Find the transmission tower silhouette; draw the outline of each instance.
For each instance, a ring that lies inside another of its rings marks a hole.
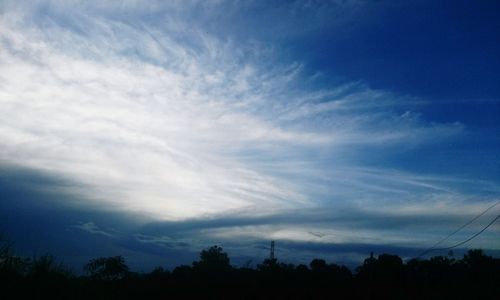
[[[270,252],[270,259],[273,260],[275,259],[275,242],[273,241],[271,241]]]

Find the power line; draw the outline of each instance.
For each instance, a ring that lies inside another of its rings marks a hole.
[[[438,245],[445,241],[458,232],[464,228],[469,225],[482,216],[487,212],[497,205],[500,204],[500,200],[495,203],[466,223],[448,235],[444,238],[440,240],[430,247],[419,254],[417,257],[418,258],[432,251],[438,251],[451,249],[459,246],[471,240],[476,237],[484,231],[496,221],[500,216],[500,214],[490,223],[480,231],[468,239],[450,247],[438,248],[434,248]]]
[[[489,227],[493,224],[500,218],[500,214],[498,214],[490,223],[478,232],[469,238],[452,246],[443,248],[433,249],[436,250],[448,250],[457,247],[466,243],[473,239],[479,235],[483,232]]]

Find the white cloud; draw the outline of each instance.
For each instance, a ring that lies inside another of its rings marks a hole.
[[[72,226],[75,228],[77,228],[89,233],[94,234],[102,235],[107,237],[111,237],[114,236],[110,233],[105,231],[98,227],[95,223],[91,222],[86,222],[88,223],[84,223],[77,225]]]
[[[356,83],[315,91],[301,87],[302,67],[300,63],[285,64],[278,61],[271,65],[258,62],[261,57],[272,56],[272,52],[253,43],[238,45],[235,41],[219,39],[186,19],[183,8],[171,10],[158,2],[135,12],[125,2],[121,8],[131,14],[131,19],[109,17],[115,6],[74,3],[82,8],[62,17],[68,6],[59,2],[53,2],[42,10],[39,6],[23,12],[9,4],[0,21],[0,162],[52,172],[65,176],[84,185],[80,192],[92,200],[89,204],[103,209],[131,211],[158,219],[174,220],[233,211],[250,211],[258,213],[280,209],[327,205],[325,199],[340,200],[367,201],[370,192],[377,191],[379,195],[394,193],[396,189],[392,183],[375,182],[370,186],[365,181],[370,176],[345,163],[323,165],[321,157],[339,158],[354,146],[407,147],[459,134],[463,127],[459,124],[429,124],[410,112],[397,113],[389,109],[407,100],[382,91],[374,91],[362,84]],[[163,14],[165,21],[161,26],[140,22],[140,16],[148,13]],[[348,193],[353,187],[360,188],[360,192]],[[416,183],[407,181],[401,190]]]

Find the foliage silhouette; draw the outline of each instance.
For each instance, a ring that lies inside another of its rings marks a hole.
[[[500,299],[500,259],[488,256],[481,250],[469,250],[462,259],[440,256],[422,260],[414,259],[404,263],[399,256],[387,254],[371,255],[352,273],[347,267],[334,264],[318,258],[312,260],[308,266],[302,264],[297,266],[272,259],[266,259],[254,269],[247,266],[240,268],[231,266],[229,257],[219,245],[202,250],[198,260],[189,265],[178,266],[171,272],[160,266],[147,274],[131,273],[121,256],[97,258],[84,265],[88,276],[74,276],[48,254],[32,260],[15,256],[10,245],[0,242],[0,299],[44,298],[57,299],[162,299],[166,298],[181,299],[363,299]]]
[[[202,250],[200,254],[200,261],[193,262],[193,269],[196,271],[216,273],[226,272],[231,269],[230,260],[228,256],[221,247],[216,245],[206,249]]]
[[[125,262],[124,258],[121,256],[115,256],[113,257],[103,257],[94,259],[90,261],[85,265],[84,269],[92,278],[102,280],[114,280],[121,279],[128,275],[129,269]]]

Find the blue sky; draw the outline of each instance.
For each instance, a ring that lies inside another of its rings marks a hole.
[[[500,69],[500,8],[497,1],[404,1],[285,1],[270,3],[263,1],[26,1],[1,1],[0,12],[0,228],[23,255],[50,252],[79,271],[81,265],[95,256],[124,255],[135,270],[147,270],[157,265],[171,266],[191,262],[202,248],[218,243],[228,250],[236,265],[251,260],[256,264],[267,255],[269,240],[276,240],[278,258],[291,262],[306,262],[317,256],[340,263],[357,264],[370,252],[391,252],[410,259],[500,199],[500,83],[497,74]],[[457,252],[478,246],[498,256],[500,225],[496,224]],[[498,206],[445,242],[450,245],[473,235],[500,212]]]

